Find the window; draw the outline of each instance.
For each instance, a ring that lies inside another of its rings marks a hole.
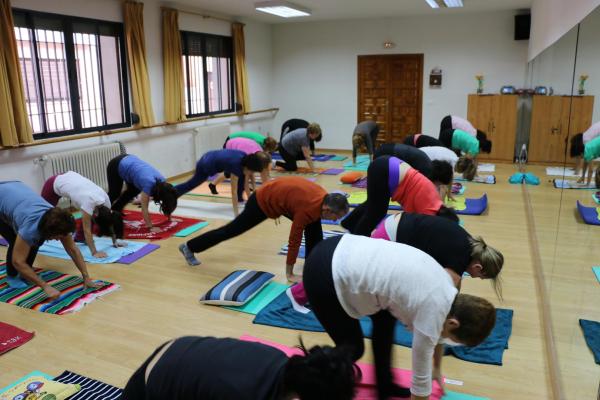
[[[78,133],[129,126],[130,118],[122,24],[14,9],[14,25],[26,101],[26,107],[35,139],[39,139]]]
[[[183,68],[185,93],[186,115],[192,117],[209,114],[225,113],[234,111],[233,91],[233,60],[232,39],[229,37],[189,32],[182,32]]]

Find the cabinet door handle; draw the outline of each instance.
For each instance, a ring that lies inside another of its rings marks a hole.
[[[553,127],[551,130],[551,134],[558,134],[556,133],[560,130],[558,129]]]

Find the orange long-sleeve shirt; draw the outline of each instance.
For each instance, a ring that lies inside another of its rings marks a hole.
[[[287,264],[291,265],[295,264],[301,243],[302,236],[305,226],[321,219],[321,212],[322,204],[327,193],[321,186],[301,177],[281,177],[268,182],[257,189],[256,196],[259,207],[268,217],[274,219],[283,216],[290,218],[292,222],[288,245]]]

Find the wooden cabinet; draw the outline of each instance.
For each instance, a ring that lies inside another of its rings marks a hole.
[[[492,151],[490,154],[482,153],[477,157],[483,160],[514,161],[515,143],[517,127],[517,95],[479,95],[473,94],[468,96],[468,108],[467,119],[472,123],[475,128],[484,132],[487,134],[488,139],[492,141]]]
[[[569,141],[572,136],[587,130],[592,123],[592,117],[594,100],[594,96],[533,96],[528,158],[529,162],[552,163],[571,163],[575,161],[569,157]]]

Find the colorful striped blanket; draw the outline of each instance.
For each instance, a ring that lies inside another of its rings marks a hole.
[[[21,307],[35,310],[52,314],[62,315],[79,311],[86,305],[98,298],[119,289],[120,286],[109,282],[101,281],[104,286],[94,289],[88,288],[84,288],[82,278],[79,276],[68,275],[58,272],[49,270],[35,269],[39,277],[50,284],[62,293],[56,301],[49,301],[43,290],[37,286],[29,286],[25,288],[15,289],[8,287],[6,279],[6,268],[4,264],[0,264],[0,302],[11,304]]]

